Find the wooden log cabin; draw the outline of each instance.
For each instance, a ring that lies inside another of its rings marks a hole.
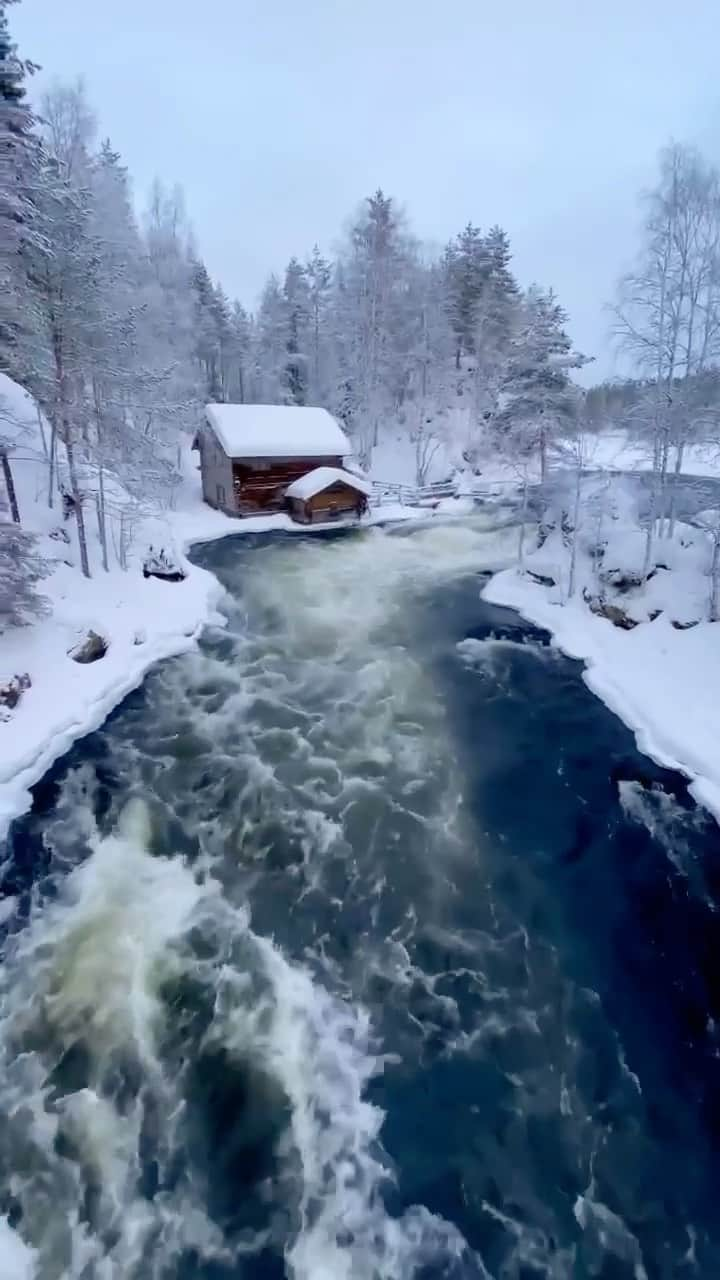
[[[367,508],[367,502],[372,490],[370,483],[363,478],[342,469],[322,466],[311,471],[288,486],[286,495],[289,511],[293,518],[302,523],[325,522],[348,517],[360,517]]]
[[[321,467],[342,469],[343,458],[351,452],[350,443],[334,418],[325,409],[303,406],[208,404],[205,409],[204,421],[192,445],[199,450],[203,497],[208,504],[234,516],[245,516],[286,510],[286,491],[293,482]]]

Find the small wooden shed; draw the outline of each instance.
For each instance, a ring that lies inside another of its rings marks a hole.
[[[372,485],[364,478],[340,468],[323,466],[314,469],[289,485],[286,491],[286,497],[290,513],[295,520],[304,523],[324,522],[354,516],[358,517],[366,510],[368,499],[372,491]]]
[[[199,450],[204,501],[230,515],[243,516],[285,510],[287,487],[319,466],[342,470],[343,458],[351,453],[350,443],[333,416],[324,409],[315,407],[238,404],[208,404],[205,409],[204,419],[192,445]]]

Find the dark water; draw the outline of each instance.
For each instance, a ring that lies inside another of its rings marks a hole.
[[[715,1202],[720,1170],[717,914],[720,838],[679,779],[638,754],[631,735],[585,688],[580,667],[549,648],[548,637],[480,599],[482,572],[501,552],[495,534],[478,525],[332,538],[228,540],[197,555],[228,586],[228,628],[207,635],[200,654],[165,664],[36,789],[34,812],[15,828],[4,890],[20,895],[4,968],[0,1112],[0,1211],[37,1252],[37,1276],[82,1278],[383,1280],[389,1278],[671,1277],[720,1275],[720,1230]]]

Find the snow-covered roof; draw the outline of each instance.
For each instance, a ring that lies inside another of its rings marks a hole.
[[[312,457],[343,456],[350,453],[351,445],[333,416],[325,409],[306,406],[286,406],[251,404],[208,404],[205,410],[207,420],[227,455],[232,458],[255,457]]]
[[[372,493],[372,485],[364,478],[339,468],[325,467],[320,467],[314,469],[290,484],[286,490],[286,497],[307,500],[320,493],[335,484],[342,483],[368,496]]]

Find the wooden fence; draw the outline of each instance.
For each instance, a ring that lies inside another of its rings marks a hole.
[[[380,505],[391,500],[407,506],[431,506],[442,498],[459,496],[455,483],[451,480],[440,481],[423,486],[417,486],[374,480],[372,484],[373,490],[370,500],[372,505]],[[504,490],[510,493],[518,489],[517,482],[482,483],[482,477],[477,477],[477,484],[469,490],[464,486],[462,495],[478,499],[497,497]]]

